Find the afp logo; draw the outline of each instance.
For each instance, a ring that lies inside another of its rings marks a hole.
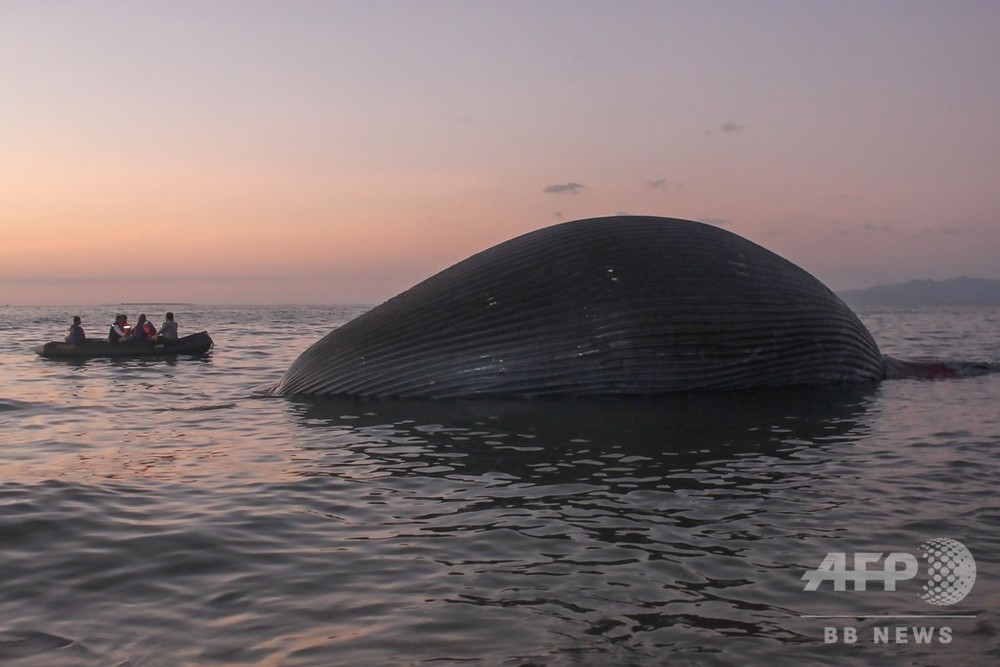
[[[827,554],[817,569],[806,571],[800,578],[806,582],[804,591],[816,591],[824,581],[832,583],[834,591],[846,591],[849,581],[854,591],[867,591],[869,583],[880,585],[884,591],[896,591],[896,583],[916,578],[921,568],[917,557],[907,552],[857,552],[853,554],[853,567],[849,566],[846,552],[833,552]],[[959,541],[949,538],[936,538],[925,541],[918,549],[924,562],[925,578],[920,598],[933,605],[946,606],[956,604],[965,598],[971,590],[976,580],[976,564],[971,552]]]

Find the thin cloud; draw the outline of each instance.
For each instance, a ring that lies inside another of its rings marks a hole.
[[[832,218],[826,221],[832,228],[832,233],[839,236],[852,236],[859,233],[897,233],[891,226],[884,224],[879,224],[863,220],[851,220],[845,221],[839,218]]]
[[[551,194],[579,194],[581,190],[585,189],[585,185],[574,182],[568,182],[570,183],[558,184],[553,184],[545,187],[543,192]]]
[[[746,126],[733,121],[726,121],[719,126],[718,130],[724,134],[734,134],[739,133],[745,130]],[[713,136],[715,133],[714,128],[705,131],[705,136]]]
[[[974,225],[957,225],[946,227],[927,227],[920,230],[924,234],[949,235],[950,236],[959,235],[987,235],[994,234],[997,230],[996,228],[987,226],[986,227]]]

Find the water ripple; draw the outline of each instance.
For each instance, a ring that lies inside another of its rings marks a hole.
[[[357,308],[191,308],[181,323],[210,329],[220,344],[207,360],[61,364],[36,359],[29,350],[63,324],[63,313],[4,312],[16,325],[0,346],[8,393],[0,402],[4,445],[0,450],[0,662],[17,666],[418,664],[427,662],[519,665],[948,663],[995,664],[1000,561],[1000,505],[995,501],[996,446],[1000,439],[1000,379],[996,375],[941,382],[905,381],[858,389],[729,393],[646,401],[394,401],[274,399],[261,392],[314,337],[316,322],[344,322]],[[861,595],[824,589],[804,593],[801,576],[828,552],[909,550],[937,535],[959,538],[976,556],[980,580],[959,611],[977,616],[955,627],[951,645],[853,646],[823,644],[822,624],[803,615],[926,612],[916,595],[873,590]],[[991,350],[994,314],[974,322],[877,312],[874,333],[897,352],[960,358],[958,346],[985,353]],[[86,321],[100,321],[97,309],[83,312]],[[921,322],[935,327],[921,338]]]

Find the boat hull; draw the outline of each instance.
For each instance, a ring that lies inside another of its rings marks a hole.
[[[107,358],[165,357],[181,355],[203,355],[213,347],[214,342],[206,331],[182,337],[176,340],[152,343],[144,342],[131,342],[113,343],[103,340],[89,340],[82,344],[77,344],[55,341],[39,346],[34,350],[40,356],[52,359]]]

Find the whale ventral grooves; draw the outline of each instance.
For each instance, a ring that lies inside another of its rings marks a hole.
[[[336,329],[306,350],[289,368],[275,389],[278,394],[432,397],[568,395],[644,395],[701,390],[880,381],[884,374],[882,357],[873,339],[854,313],[821,282],[791,262],[735,234],[704,223],[658,217],[618,216],[561,223],[508,240],[449,267]]]

